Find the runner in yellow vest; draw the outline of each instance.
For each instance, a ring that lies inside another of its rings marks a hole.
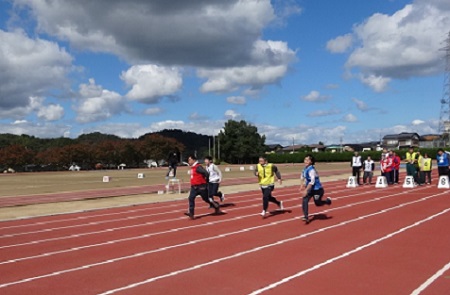
[[[279,206],[280,210],[284,210],[282,201],[278,201],[275,197],[272,196],[272,191],[274,190],[275,176],[276,176],[278,180],[280,185],[282,184],[281,175],[277,167],[273,164],[269,163],[265,157],[260,157],[259,162],[255,171],[255,175],[258,177],[258,181],[263,195],[263,209],[261,215],[264,218],[267,212],[268,207],[268,203],[271,202],[275,203]]]

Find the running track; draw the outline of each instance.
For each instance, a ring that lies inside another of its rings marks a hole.
[[[333,206],[317,207],[310,203],[310,213],[315,215],[312,222],[306,226],[301,220],[301,204],[296,187],[277,188],[273,194],[284,202],[285,210],[261,219],[261,196],[259,191],[228,195],[223,207],[224,215],[210,215],[211,211],[198,197],[195,221],[183,215],[187,206],[186,200],[10,221],[0,222],[0,294],[224,294],[228,295],[251,294],[337,294],[450,294],[450,191],[433,185],[404,189],[401,185],[384,188],[369,186],[346,188],[344,181],[325,182],[326,195],[333,198]],[[272,203],[269,208],[275,210],[276,206]]]

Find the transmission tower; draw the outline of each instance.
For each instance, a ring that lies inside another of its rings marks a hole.
[[[443,91],[443,95],[441,99],[441,106],[439,122],[439,126],[438,130],[439,134],[444,135],[448,138],[450,131],[450,31],[445,42],[445,47],[440,50],[446,51],[444,56],[445,62],[444,82]]]

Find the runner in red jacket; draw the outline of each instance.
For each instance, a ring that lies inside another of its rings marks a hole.
[[[191,186],[188,201],[189,199],[189,210],[186,214],[190,219],[194,219],[195,199],[199,194],[205,202],[215,209],[215,214],[220,213],[220,205],[211,198],[209,198],[207,186],[208,180],[209,175],[206,169],[199,164],[196,157],[192,155],[188,157],[188,162],[191,168],[190,173],[190,182]]]

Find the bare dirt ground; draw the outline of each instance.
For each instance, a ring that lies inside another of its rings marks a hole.
[[[52,194],[66,192],[79,192],[103,189],[134,187],[145,185],[159,185],[166,184],[165,175],[168,168],[156,168],[152,169],[111,170],[68,172],[48,172],[5,174],[0,174],[0,198],[5,197],[44,194]],[[8,220],[38,216],[59,214],[122,206],[130,206],[149,203],[170,201],[187,198],[187,192],[177,193],[165,194],[146,194],[71,201],[0,208],[0,220]],[[319,172],[331,172],[330,176],[322,177],[323,183],[328,180],[345,179],[351,172],[349,163],[317,163],[316,167]],[[249,169],[251,165],[227,166],[221,165],[221,169],[225,179],[235,179],[252,177],[254,172]],[[284,181],[283,186],[299,185],[298,178],[303,168],[301,164],[278,164],[281,173],[291,178]],[[234,193],[259,189],[255,178],[255,182],[236,185],[221,186],[221,190],[227,193]],[[188,167],[179,167],[176,176],[184,182],[189,182]],[[103,176],[110,176],[111,182],[103,182]],[[141,179],[136,176],[141,172],[146,176]],[[348,173],[341,172],[348,169]],[[230,171],[224,172],[227,167]],[[243,172],[240,167],[244,167]],[[331,173],[336,170],[336,174]]]

